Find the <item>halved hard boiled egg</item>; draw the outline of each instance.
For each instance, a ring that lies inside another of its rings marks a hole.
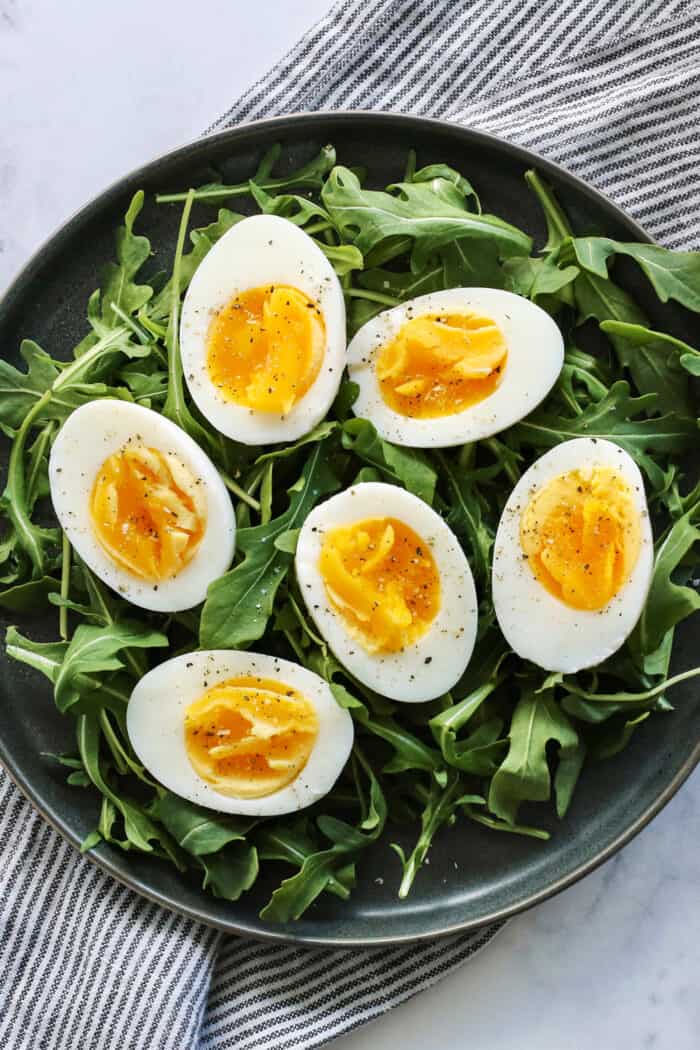
[[[463,674],[473,650],[477,625],[477,602],[471,570],[459,542],[444,521],[423,501],[399,487],[381,483],[360,483],[316,506],[301,528],[296,551],[296,574],[305,603],[318,629],[339,659],[357,679],[377,692],[398,701],[417,702],[435,698],[451,689]]]
[[[536,461],[517,483],[504,508],[495,541],[493,565],[493,599],[498,622],[507,641],[516,653],[548,670],[569,673],[597,665],[618,650],[634,628],[646,601],[653,570],[653,540],[643,482],[639,469],[626,451],[608,440],[581,438],[559,444]]]
[[[360,388],[353,409],[356,415],[369,419],[383,438],[399,444],[425,448],[451,446],[483,439],[506,429],[531,412],[548,394],[560,374],[564,357],[563,336],[548,313],[524,298],[502,290],[485,288],[459,288],[423,295],[377,315],[359,330],[348,347],[348,375]]]
[[[354,733],[351,715],[337,704],[325,680],[296,664],[267,655],[227,650],[191,652],[166,661],[144,676],[134,688],[127,710],[127,729],[133,748],[150,773],[169,790],[197,804],[224,812],[255,816],[270,816],[293,812],[311,805],[330,791],[345,766],[352,748]]]
[[[129,402],[107,399],[91,401],[72,412],[59,433],[51,451],[49,470],[51,498],[59,522],[78,555],[100,579],[134,604],[150,610],[168,612],[189,609],[204,600],[209,584],[228,569],[233,557],[235,541],[235,516],[228,493],[212,461],[183,430],[158,413]]]
[[[181,311],[180,347],[185,378],[193,398],[203,415],[222,433],[242,443],[253,445],[291,441],[312,429],[327,413],[340,385],[346,348],[345,309],[341,286],[329,261],[310,236],[288,220],[272,215],[255,215],[235,224],[210,250],[191,279]]]

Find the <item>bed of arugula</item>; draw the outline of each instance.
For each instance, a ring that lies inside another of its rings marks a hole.
[[[101,842],[156,855],[197,876],[206,890],[233,901],[254,884],[261,864],[281,861],[283,879],[260,915],[275,922],[298,918],[324,891],[347,900],[355,884],[364,850],[382,836],[388,820],[413,826],[415,846],[397,859],[387,850],[386,873],[405,897],[440,827],[465,819],[501,831],[546,839],[546,831],[518,821],[521,803],[552,801],[560,818],[566,815],[583,763],[612,759],[644,720],[670,712],[669,687],[700,669],[668,678],[675,627],[700,605],[690,581],[700,532],[700,488],[685,481],[678,463],[698,442],[689,377],[700,375],[700,351],[663,332],[651,330],[641,307],[608,274],[616,255],[634,259],[662,302],[673,300],[700,314],[700,253],[675,253],[653,245],[575,236],[551,189],[533,171],[524,176],[544,211],[549,238],[538,252],[528,234],[482,211],[476,191],[462,175],[442,163],[417,170],[410,155],[402,181],[381,191],[363,189],[363,173],[337,164],[332,146],[291,176],[275,177],[279,147],[266,154],[251,181],[233,187],[216,183],[157,200],[182,206],[171,272],[146,281],[139,276],[152,251],[148,240],[134,229],[144,198],[137,192],[116,235],[116,255],[87,305],[88,332],[69,362],[58,361],[30,340],[21,345],[25,371],[0,360],[0,426],[11,443],[7,482],[0,504],[5,527],[0,549],[0,605],[28,618],[55,605],[56,641],[38,642],[11,626],[6,635],[7,653],[50,679],[58,709],[75,720],[76,752],[39,758],[64,764],[70,785],[94,792],[99,822],[82,846],[87,850]],[[516,427],[475,445],[426,453],[381,441],[370,422],[352,417],[353,385],[345,381],[328,419],[291,446],[256,449],[239,446],[212,430],[186,397],[178,352],[178,321],[182,294],[201,259],[220,236],[243,216],[230,209],[240,196],[305,228],[328,256],[345,288],[351,332],[377,312],[413,296],[450,286],[483,285],[514,290],[555,315],[568,346],[562,375],[547,402]],[[574,676],[550,675],[510,655],[496,624],[489,591],[491,549],[500,510],[520,473],[544,450],[578,435],[608,437],[626,448],[644,472],[657,535],[654,578],[644,613],[628,644],[602,667]],[[293,555],[298,529],[314,504],[354,481],[379,479],[403,486],[436,508],[464,544],[480,595],[479,635],[473,660],[453,694],[419,706],[390,703],[352,679],[308,623],[293,575]],[[196,648],[258,648],[293,659],[322,675],[356,722],[356,745],[338,786],[314,809],[280,819],[254,821],[215,815],[166,792],[138,762],[125,732],[125,712],[132,685],[154,661]],[[106,397],[129,399],[161,412],[188,432],[213,457],[235,502],[239,531],[233,569],[213,584],[202,608],[171,616],[148,614],[113,595],[72,553],[48,509],[47,454],[68,413],[87,400]],[[190,230],[190,211],[195,198],[219,209],[210,225]],[[591,355],[578,336],[593,324],[606,334],[607,351]]]

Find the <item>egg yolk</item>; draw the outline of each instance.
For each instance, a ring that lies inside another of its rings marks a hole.
[[[319,568],[329,600],[343,618],[351,634],[370,652],[396,652],[413,643],[427,631],[440,608],[440,582],[438,570],[430,550],[424,541],[402,521],[392,518],[373,518],[334,528],[326,534],[321,551]]]
[[[105,551],[119,566],[138,578],[155,583],[174,577],[188,564],[197,551],[206,527],[205,497],[196,479],[174,454],[143,446],[127,447],[112,455],[102,464],[93,486],[90,509],[95,535]]]
[[[555,478],[534,494],[521,517],[520,534],[521,548],[535,576],[549,592],[569,606],[583,610],[597,610],[606,606],[628,580],[639,555],[641,536],[639,514],[626,481],[607,466],[575,470]]]
[[[186,709],[184,729],[186,752],[194,770],[220,794],[243,799],[257,798],[273,794],[293,782],[305,766],[313,750],[318,732],[318,719],[314,706],[301,692],[279,681],[243,676],[217,684]]]
[[[492,319],[472,314],[443,314],[415,317],[405,323],[391,342],[382,347],[377,359],[376,371],[382,397],[392,410],[404,416],[421,419],[438,418],[456,414],[490,396],[502,380],[507,357],[507,346],[502,331]]]
[[[225,399],[255,410],[284,415],[307,393],[319,373],[325,350],[326,336],[323,316],[317,304],[302,292],[286,285],[271,285],[247,290],[234,297],[213,319],[208,334],[207,365],[210,378]]]

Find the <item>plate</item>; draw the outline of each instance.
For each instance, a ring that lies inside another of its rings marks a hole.
[[[585,875],[632,838],[674,794],[700,759],[700,702],[691,681],[675,689],[676,712],[647,720],[616,759],[586,768],[565,821],[560,824],[552,814],[543,821],[553,834],[549,843],[496,833],[464,820],[439,835],[407,901],[398,901],[399,865],[385,838],[361,862],[359,885],[347,903],[324,894],[298,923],[278,927],[263,923],[257,913],[278,880],[263,876],[253,891],[235,904],[208,897],[196,884],[156,858],[121,852],[103,843],[86,856],[133,889],[164,906],[231,933],[337,947],[384,945],[450,934],[494,922],[540,902]],[[13,284],[0,305],[0,347],[12,358],[24,336],[36,340],[56,357],[67,356],[86,330],[85,305],[103,264],[113,257],[113,234],[134,191],[175,191],[212,180],[215,168],[231,183],[251,176],[263,151],[276,141],[283,145],[281,163],[291,170],[305,162],[329,141],[336,146],[340,162],[367,167],[369,183],[383,186],[401,175],[409,148],[417,149],[419,166],[442,160],[463,171],[475,183],[486,209],[530,231],[543,244],[544,228],[538,205],[526,187],[522,172],[535,166],[554,187],[578,233],[603,234],[622,240],[650,241],[644,231],[603,196],[564,170],[525,150],[492,137],[440,121],[381,113],[302,114],[251,124],[200,140],[162,157],[120,180],[79,212],[45,244]],[[37,674],[3,656],[0,663],[0,759],[14,780],[47,820],[76,847],[97,821],[97,803],[91,793],[65,785],[65,771],[40,753],[74,750],[73,723],[56,712],[48,684]],[[616,266],[617,280],[635,294],[656,327],[664,327],[692,343],[690,314],[669,304],[662,305],[632,267]],[[179,211],[149,201],[139,221],[167,268],[174,247]],[[673,670],[689,667],[700,640],[698,626],[686,621],[678,631]],[[55,634],[55,616],[45,625],[36,621],[27,632],[37,637]],[[192,224],[203,225],[214,212],[198,204]],[[408,842],[402,830],[391,837]]]

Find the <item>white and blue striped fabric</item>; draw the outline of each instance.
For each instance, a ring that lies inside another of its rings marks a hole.
[[[700,140],[696,108],[700,84],[700,4],[695,0],[343,0],[292,51],[213,126],[220,129],[242,121],[293,111],[341,108],[376,108],[448,117],[526,145],[569,167],[609,194],[668,247],[696,248],[700,214]],[[5,776],[0,773],[0,1047],[21,1050],[275,1050],[316,1047],[391,1008],[453,970],[490,939],[496,929],[427,944],[366,952],[328,951],[230,938],[143,900],[80,857],[42,821]]]

